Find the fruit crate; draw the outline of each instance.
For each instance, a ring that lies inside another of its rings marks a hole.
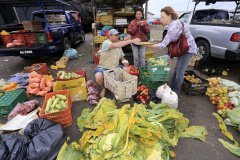
[[[195,64],[194,68],[203,73],[209,76],[221,76],[223,71],[225,67],[217,65],[216,65],[210,62],[196,61]]]
[[[84,78],[77,78],[79,79],[75,79],[66,81],[57,81],[55,85],[54,86],[53,91],[68,90],[70,95],[71,99],[72,102],[86,100],[88,98],[86,86],[86,82]]]
[[[137,93],[137,85],[138,77],[130,74],[124,71],[120,68],[113,68],[115,69],[105,71],[103,72],[104,76],[104,84],[105,88],[109,89],[115,96],[117,100],[124,100],[130,98]]]
[[[194,71],[185,71],[184,76],[191,75],[189,76],[194,76],[194,78],[196,78],[200,79],[200,82],[198,83],[194,83],[190,81],[185,78],[184,79],[183,85],[182,87],[186,94],[186,95],[190,96],[203,95],[206,93],[209,83],[209,81],[204,79],[200,77],[196,74],[195,73]]]
[[[12,43],[13,41],[12,35],[1,35],[1,38],[5,46],[6,45],[9,43]]]
[[[147,67],[149,75],[150,82],[151,81],[169,81],[170,77],[171,64],[165,65],[151,65],[149,61],[149,59],[148,57],[147,63]],[[156,60],[160,58],[155,58],[155,60]]]
[[[8,115],[13,109],[17,104],[17,103],[21,103],[27,100],[28,98],[28,96],[25,90],[23,89],[19,89],[21,90],[16,90],[10,91],[4,94],[0,99],[0,117],[4,117],[8,116]]]
[[[15,40],[21,40],[22,42],[22,43],[26,44],[26,40],[23,33],[19,34],[11,34],[14,41]]]
[[[28,42],[29,44],[32,43],[38,43],[36,36],[36,34],[34,33],[24,33],[24,36],[27,44]]]
[[[51,73],[49,71],[46,63],[36,63],[38,64],[34,64],[31,66],[24,67],[24,70],[21,72],[25,73],[29,73],[33,71],[35,71],[39,74],[44,75]]]
[[[61,124],[63,127],[67,127],[73,124],[71,112],[72,103],[69,92],[68,90],[60,90],[62,91],[58,91],[46,94],[45,96],[45,100],[43,104],[42,108],[39,114],[40,118],[45,118]],[[44,110],[45,110],[47,103],[48,99],[57,94],[67,94],[67,108],[63,110],[56,112],[45,114]]]
[[[85,78],[86,83],[87,82],[86,71],[84,70],[80,71],[71,71],[73,72],[77,74],[82,76],[82,77],[67,79],[60,79],[60,76],[62,75],[58,75],[57,77],[57,81],[67,81],[76,79],[81,78]],[[66,71],[64,72],[69,73],[70,71]]]
[[[152,89],[156,89],[160,86],[162,85],[162,81],[150,81],[149,76],[148,76],[144,73],[148,73],[147,67],[140,67],[139,70],[139,79],[143,85],[145,85],[147,88]]]
[[[107,37],[109,36],[95,36],[94,38],[94,42],[97,43],[102,43],[109,38]]]
[[[36,36],[38,43],[45,43],[43,44],[48,43],[48,40],[45,32],[41,33],[36,33]]]

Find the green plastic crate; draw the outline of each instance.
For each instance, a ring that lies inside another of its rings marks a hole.
[[[147,64],[147,71],[148,69],[149,77],[150,81],[169,81],[170,77],[171,64],[165,65],[154,65],[154,66],[150,64],[149,59],[148,57]],[[155,60],[158,59],[160,58],[155,58]]]
[[[17,104],[17,103],[21,103],[27,100],[28,98],[28,96],[25,90],[23,89],[18,90],[10,91],[4,94],[0,99],[0,117],[3,117],[8,116],[8,115],[13,109]]]
[[[36,36],[38,43],[48,43],[47,36],[46,38],[46,33],[45,32],[43,33],[36,33]]]
[[[139,70],[139,79],[143,85],[144,85],[150,89],[156,89],[160,86],[162,85],[162,81],[150,81],[149,77],[147,75],[146,76],[144,72],[147,72],[147,67],[140,67]]]

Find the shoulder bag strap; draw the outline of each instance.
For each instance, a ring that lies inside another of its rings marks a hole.
[[[185,35],[184,28],[184,22],[182,20],[178,20],[181,22],[182,26],[182,31],[183,35]]]

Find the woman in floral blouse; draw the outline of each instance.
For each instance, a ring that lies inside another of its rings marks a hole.
[[[190,61],[194,54],[197,54],[197,46],[192,35],[188,26],[184,23],[184,27],[185,35],[186,36],[189,48],[189,51],[183,55],[179,57],[177,57],[177,59],[172,78],[171,84],[170,86],[172,90],[178,94],[180,94],[184,77],[184,73]],[[176,42],[182,32],[182,25],[180,21],[181,20],[177,20],[178,16],[177,14],[171,7],[167,6],[161,10],[161,20],[163,25],[168,25],[169,27],[168,31],[162,42],[162,43],[151,45],[144,45],[147,47],[154,48],[158,48],[162,49],[166,47],[171,42]]]

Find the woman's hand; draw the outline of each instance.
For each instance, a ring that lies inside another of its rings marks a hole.
[[[132,43],[140,43],[142,41],[138,38],[134,38],[136,39],[132,39]]]
[[[141,25],[141,21],[138,21],[137,24],[138,25],[140,26]]]
[[[145,26],[145,21],[141,21],[141,26]]]
[[[146,45],[141,45],[143,46],[151,48],[158,48],[158,44],[150,44]]]

